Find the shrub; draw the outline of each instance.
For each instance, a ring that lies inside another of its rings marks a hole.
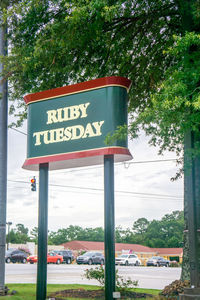
[[[182,280],[176,280],[174,281],[169,285],[164,288],[160,294],[161,295],[166,297],[170,297],[177,296],[184,291],[184,288],[189,287],[190,283],[188,280],[180,281]]]
[[[138,286],[138,282],[137,280],[133,281],[132,281],[130,277],[126,278],[124,278],[121,276],[116,276],[116,289],[119,291],[126,291],[128,289],[132,288],[136,288]]]
[[[92,279],[96,279],[100,284],[101,285],[103,286],[105,284],[104,275],[104,269],[102,265],[99,267],[87,269],[86,268],[84,276],[88,279],[90,280]]]
[[[179,267],[179,263],[176,261],[171,261],[169,266],[172,267]]]
[[[93,268],[87,269],[85,271],[84,277],[85,277],[90,280],[91,279],[95,279],[99,282],[101,286],[104,286],[105,284],[105,274],[103,266],[101,264],[101,266]],[[125,291],[129,288],[134,288],[138,286],[138,281],[132,281],[131,278],[124,279],[123,277],[118,275],[118,270],[116,270],[116,289],[119,291]]]

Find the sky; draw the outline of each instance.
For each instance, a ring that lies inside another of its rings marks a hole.
[[[133,157],[131,161],[124,163],[116,163],[114,168],[115,172],[115,224],[124,228],[131,228],[134,222],[139,218],[144,217],[151,221],[152,219],[160,220],[164,215],[176,210],[183,210],[183,178],[173,182],[169,179],[174,176],[178,169],[174,160],[176,157],[174,153],[167,153],[163,156],[157,156],[158,149],[149,146],[147,139],[142,132],[140,138],[133,141],[129,141],[129,149]],[[48,220],[48,227],[50,231],[56,231],[61,228],[65,228],[71,225],[78,225],[84,228],[104,226],[104,194],[103,190],[104,186],[103,166],[93,166],[91,167],[86,167],[53,171],[49,171],[49,197]],[[14,223],[11,228],[14,228],[20,222],[30,229],[38,225],[38,184],[36,192],[32,192],[30,180],[34,176],[39,183],[39,172],[35,172],[22,169],[22,166],[26,158],[26,148],[27,136],[22,133],[26,133],[26,121],[24,127],[17,129],[21,132],[9,128],[8,135],[8,166],[7,221]],[[158,160],[164,160],[159,163]]]

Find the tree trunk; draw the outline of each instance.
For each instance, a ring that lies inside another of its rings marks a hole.
[[[200,157],[197,151],[199,151],[199,146],[200,134],[189,131],[185,134],[184,161],[184,215],[185,219],[184,242],[184,255],[182,272],[181,277],[182,280],[186,279],[190,279],[191,286],[196,288],[200,287],[200,263],[199,259],[200,255],[200,193]]]

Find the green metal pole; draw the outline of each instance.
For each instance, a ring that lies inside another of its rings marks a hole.
[[[46,298],[47,284],[47,253],[48,249],[47,249],[48,227],[48,171],[49,167],[47,163],[45,164],[40,164],[39,169],[39,209],[38,232],[38,252],[37,275],[37,300],[45,300]]]
[[[115,290],[115,226],[114,203],[114,155],[109,155],[104,157],[104,230],[105,234],[104,238],[105,260],[105,300],[113,300],[113,293]]]

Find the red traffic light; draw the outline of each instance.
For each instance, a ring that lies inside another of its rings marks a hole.
[[[31,180],[31,191],[36,191],[36,179],[34,176]]]

